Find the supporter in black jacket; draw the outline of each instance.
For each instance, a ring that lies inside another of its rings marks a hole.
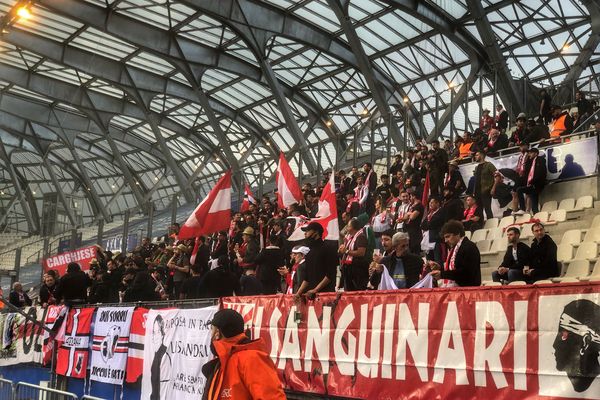
[[[531,246],[531,260],[530,269],[523,272],[527,279],[531,283],[542,279],[546,279],[559,276],[559,271],[557,259],[557,246],[550,236],[545,233],[544,227],[541,223],[537,223],[532,226],[532,231],[534,235],[534,239]]]
[[[200,272],[201,275],[204,275],[209,269],[208,264],[210,257],[210,250],[206,242],[206,237],[202,236],[197,239],[200,243],[196,255],[193,266],[196,266]]]
[[[223,231],[218,233],[217,240],[213,244],[211,249],[210,258],[213,259],[217,259],[223,256],[227,256],[228,252],[228,247],[227,236],[226,232]]]
[[[131,272],[136,273],[129,287],[124,293],[123,302],[128,302],[151,301],[160,300],[156,292],[156,282],[152,277],[146,268],[142,268],[138,267],[130,268],[126,271],[126,275]]]
[[[23,290],[22,286],[20,282],[15,282],[13,285],[13,289],[10,293],[9,298],[9,302],[16,307],[21,308],[27,306],[31,306],[32,302],[28,295]]]
[[[429,202],[429,207],[428,212],[421,224],[421,228],[424,232],[427,231],[429,236],[429,243],[434,245],[434,249],[427,252],[427,259],[436,261],[441,264],[442,262],[442,256],[441,247],[442,239],[440,233],[440,231],[445,222],[444,210],[440,208],[440,201],[437,197],[432,197]]]
[[[54,276],[49,274],[44,274],[44,282],[41,287],[39,293],[39,298],[40,304],[44,307],[50,304],[56,304],[55,294],[57,287],[56,280]]]
[[[55,294],[57,301],[63,300],[67,305],[72,304],[82,304],[86,302],[87,298],[87,289],[91,284],[91,280],[87,274],[81,270],[80,266],[75,262],[70,262],[67,267],[67,273],[63,276],[61,278],[58,284]]]
[[[464,216],[464,205],[462,200],[457,197],[455,197],[449,189],[444,189],[444,198],[442,206],[442,209],[444,217],[444,223],[450,220],[454,220],[461,221]]]
[[[462,223],[455,221],[448,221],[442,228],[442,234],[446,243],[450,249],[448,257],[448,263],[443,268],[437,263],[429,261],[432,271],[433,277],[439,279],[438,284],[443,287],[454,286],[477,286],[481,285],[480,253],[476,245],[464,236],[465,231]],[[456,251],[456,255],[452,254]]]
[[[314,221],[301,228],[305,233],[305,239],[306,245],[310,250],[305,259],[307,276],[305,281],[303,281],[297,295],[305,294],[310,297],[314,296],[317,292],[331,292],[335,291],[336,275],[336,269],[338,262],[336,254],[337,243],[331,245],[322,239],[323,232],[323,227]]]
[[[373,258],[373,262],[370,267],[371,276],[370,283],[374,288],[378,288],[381,281],[381,277],[383,270],[383,266],[387,269],[394,282],[399,289],[404,288],[410,288],[419,281],[419,275],[423,266],[423,260],[418,256],[409,252],[409,238],[407,233],[399,232],[392,235],[392,247],[394,249],[390,255],[383,257],[375,255]],[[396,268],[398,267],[399,261],[401,261],[404,274],[397,274]]]
[[[205,274],[200,283],[198,291],[201,298],[215,298],[231,296],[241,293],[241,291],[238,277],[234,273],[229,270],[227,256],[221,256],[218,260],[218,267]]]
[[[286,265],[283,251],[280,247],[280,240],[279,236],[271,236],[269,239],[269,245],[261,251],[256,259],[256,264],[258,265],[257,276],[262,285],[263,293],[266,294],[276,294],[280,287],[281,277],[278,271],[278,269]]]
[[[98,303],[107,303],[112,302],[111,297],[111,288],[109,283],[104,280],[105,273],[104,271],[100,271],[96,273],[95,279],[92,284],[90,288],[90,292],[88,298],[88,302],[93,304]]]
[[[492,277],[494,281],[499,282],[502,280],[507,280],[508,282],[524,280],[523,268],[530,265],[531,259],[531,249],[526,244],[519,241],[520,237],[520,230],[516,227],[509,227],[507,230],[507,234],[509,245],[506,251],[502,262],[496,271],[492,272]]]
[[[539,156],[539,150],[535,147],[528,150],[528,159],[525,165],[525,170],[523,186],[519,187],[516,191],[519,199],[519,209],[525,211],[525,195],[531,196],[532,210],[535,215],[539,210],[539,196],[546,183],[546,176],[547,172],[545,158]]]

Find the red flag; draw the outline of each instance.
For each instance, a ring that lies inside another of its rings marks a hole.
[[[335,183],[334,179],[335,175],[332,171],[328,182],[324,188],[318,203],[318,209],[316,217],[310,220],[303,220],[297,217],[289,217],[292,218],[296,218],[296,224],[295,229],[288,239],[290,241],[304,240],[304,232],[301,231],[301,228],[310,222],[317,222],[322,225],[324,230],[323,235],[323,239],[328,240],[339,240],[339,227],[337,205],[335,191]]]
[[[190,258],[190,262],[192,266],[193,264],[194,266],[197,255],[198,250],[200,245],[200,241],[198,237],[195,240],[194,248],[193,249]]]
[[[250,203],[251,204],[256,204],[256,201],[254,197],[248,184],[246,183],[245,185],[243,202],[242,203],[240,210],[242,213],[246,211],[248,211]]]
[[[203,201],[198,206],[180,229],[178,237],[179,240],[194,238],[203,235],[211,234],[215,232],[228,229],[231,219],[231,171],[227,171],[221,178]]]
[[[280,154],[279,163],[276,178],[278,194],[277,195],[279,208],[286,208],[295,203],[299,203],[302,198],[302,192],[294,175],[282,152]]]

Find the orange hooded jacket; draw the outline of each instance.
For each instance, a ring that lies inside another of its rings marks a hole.
[[[203,373],[208,377],[203,398],[209,400],[223,400],[227,399],[238,400],[286,400],[285,394],[274,364],[266,351],[263,339],[249,340],[244,333],[212,342],[218,356],[203,367]]]

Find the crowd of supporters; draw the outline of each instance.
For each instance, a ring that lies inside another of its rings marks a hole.
[[[337,172],[335,178],[340,236],[339,242],[324,240],[322,227],[317,223],[309,223],[302,228],[304,239],[290,239],[299,221],[316,217],[320,195],[329,178],[329,172],[316,186],[306,182],[302,188],[304,200],[285,209],[278,209],[276,200],[266,195],[246,211],[233,214],[229,230],[195,240],[177,240],[179,225],[175,223],[157,244],[147,238],[130,254],[110,253],[99,248],[90,270],[84,273],[76,263],[70,264],[65,275],[60,278],[53,270],[45,274],[38,301],[44,305],[62,301],[104,303],[211,298],[234,295],[251,295],[283,293],[312,297],[318,292],[339,290],[352,291],[382,288],[382,279],[391,279],[395,288],[409,288],[429,273],[434,279],[434,284],[443,287],[481,285],[480,252],[464,233],[482,228],[487,218],[538,211],[539,196],[546,183],[546,166],[538,148],[540,142],[550,144],[558,137],[567,135],[596,112],[596,105],[577,92],[577,106],[569,111],[550,105],[549,96],[542,90],[539,116],[530,120],[523,112],[517,116],[514,127],[509,129],[508,113],[498,104],[494,117],[484,109],[479,128],[452,141],[418,142],[414,148],[396,156],[387,173],[379,177],[370,163]],[[530,282],[558,275],[555,244],[539,222],[533,225],[534,240],[531,246],[521,243],[519,226],[508,228],[507,235],[509,244],[504,259],[492,279],[499,281],[523,280]],[[499,170],[487,159],[512,146],[519,155],[516,167],[511,171]],[[31,302],[17,282],[10,297],[12,303],[19,307]],[[458,167],[466,159],[477,164],[467,182]],[[564,168],[574,174],[582,168],[571,159]],[[600,133],[600,122],[588,123]]]

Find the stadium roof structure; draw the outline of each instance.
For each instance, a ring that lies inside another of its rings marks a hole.
[[[129,209],[166,208],[177,194],[182,202],[192,202],[204,194],[227,168],[256,188],[259,179],[272,177],[279,151],[284,151],[294,171],[309,174],[338,165],[350,152],[389,147],[398,152],[422,138],[449,137],[457,130],[473,129],[481,110],[502,102],[512,114],[537,108],[536,87],[554,87],[556,101],[569,102],[575,87],[598,93],[599,82],[595,70],[600,62],[600,6],[594,0],[267,0],[46,0],[28,1],[0,0],[0,210],[1,223],[9,230],[38,231],[43,193],[57,193],[66,204],[68,195],[81,196],[83,222],[108,219]]]

